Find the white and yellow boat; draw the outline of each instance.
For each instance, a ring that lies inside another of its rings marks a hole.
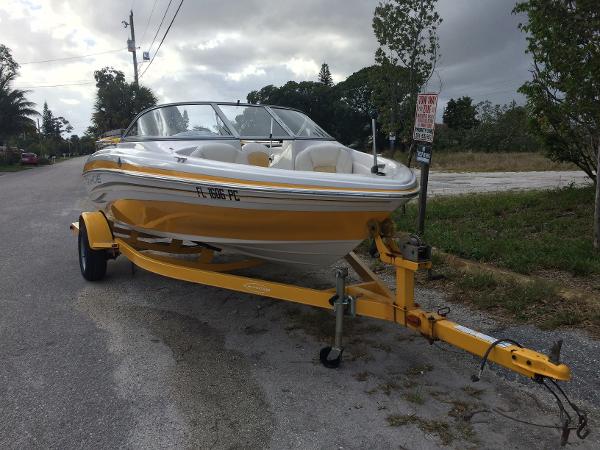
[[[372,173],[373,159],[371,155],[348,148],[337,142],[303,113],[289,108],[231,103],[192,102],[161,105],[141,112],[125,132],[120,142],[97,151],[86,162],[83,175],[91,198],[115,224],[154,236],[202,243],[263,259],[300,264],[328,265],[347,254],[369,235],[367,224],[370,220],[382,221],[401,205],[418,194],[418,185],[414,172],[399,163],[379,157],[379,174]]]

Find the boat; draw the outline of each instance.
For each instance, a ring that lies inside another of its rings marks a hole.
[[[91,201],[101,210],[115,227],[131,230],[158,239],[167,239],[198,244],[266,260],[302,265],[330,265],[353,250],[369,235],[368,223],[384,221],[399,207],[417,195],[419,188],[415,174],[407,167],[395,161],[349,148],[338,142],[301,111],[286,107],[222,102],[189,102],[163,104],[142,111],[125,131],[119,141],[95,152],[85,162],[83,176]]]

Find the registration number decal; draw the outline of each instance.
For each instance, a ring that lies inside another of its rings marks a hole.
[[[232,189],[228,189],[217,187],[208,187],[196,186],[196,190],[199,197],[207,199],[225,200],[232,201],[240,201],[238,190]]]

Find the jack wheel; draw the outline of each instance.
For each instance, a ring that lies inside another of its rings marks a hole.
[[[79,263],[82,276],[89,281],[99,281],[105,276],[107,267],[107,254],[106,250],[95,250],[90,247],[89,240],[86,227],[85,222],[81,219],[78,237]]]
[[[321,349],[320,354],[320,360],[323,365],[327,368],[339,368],[341,361],[343,352],[343,348],[336,357],[330,360],[328,357],[332,351],[332,347],[328,346]]]

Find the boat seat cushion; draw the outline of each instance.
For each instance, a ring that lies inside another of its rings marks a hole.
[[[289,170],[293,170],[294,166],[293,153],[293,141],[284,141],[279,152],[272,155],[273,161],[269,167]]]
[[[351,152],[343,146],[329,143],[311,145],[299,153],[296,158],[295,163],[295,170],[304,171],[311,171],[337,173],[352,173],[353,164]]]
[[[243,145],[242,148],[242,152],[246,157],[248,164],[256,166],[265,167],[269,167],[270,161],[271,151],[268,147],[264,145],[259,143],[255,143],[251,142]]]
[[[199,145],[190,155],[191,157],[202,158],[217,161],[233,163],[239,162],[242,157],[241,152],[230,144],[212,142]]]

